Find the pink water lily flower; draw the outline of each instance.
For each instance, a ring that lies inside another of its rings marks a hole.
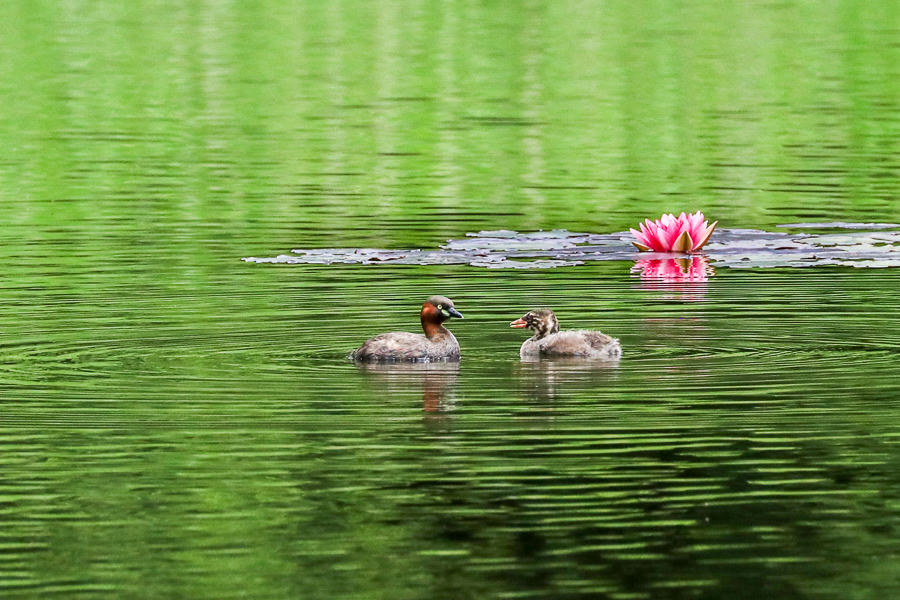
[[[664,214],[654,222],[647,219],[639,225],[641,230],[630,229],[631,233],[637,238],[638,242],[631,242],[641,251],[670,252],[690,252],[699,250],[706,244],[719,221],[714,222],[710,226],[701,211],[691,214],[682,213],[678,218],[671,214]]]

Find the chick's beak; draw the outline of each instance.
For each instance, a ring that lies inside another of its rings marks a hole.
[[[520,318],[516,320],[511,322],[510,325],[511,328],[524,328],[528,327],[526,321],[522,318]]]

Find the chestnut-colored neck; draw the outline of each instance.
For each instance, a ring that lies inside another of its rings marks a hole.
[[[421,324],[427,338],[430,340],[436,337],[449,333],[447,329],[442,324],[445,318],[437,309],[436,307],[428,303],[425,303],[420,314]]]

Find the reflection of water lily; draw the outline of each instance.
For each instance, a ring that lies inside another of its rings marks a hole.
[[[717,221],[709,225],[701,211],[691,214],[682,213],[678,218],[671,214],[664,214],[653,223],[648,219],[639,225],[641,230],[629,229],[638,241],[632,243],[641,251],[672,252],[690,252],[700,250],[706,243],[717,225]]]
[[[709,264],[708,258],[704,256],[694,256],[681,258],[663,258],[639,259],[631,269],[631,273],[639,273],[641,278],[647,280],[658,280],[668,282],[706,282],[710,276],[714,275],[714,270]]]

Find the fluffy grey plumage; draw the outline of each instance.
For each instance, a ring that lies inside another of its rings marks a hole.
[[[598,359],[618,359],[622,353],[619,340],[598,331],[582,330],[559,331],[559,321],[550,309],[539,309],[528,312],[521,318],[512,322],[510,326],[516,328],[527,328],[534,332],[533,336],[524,342],[520,350],[520,357],[580,357]]]

